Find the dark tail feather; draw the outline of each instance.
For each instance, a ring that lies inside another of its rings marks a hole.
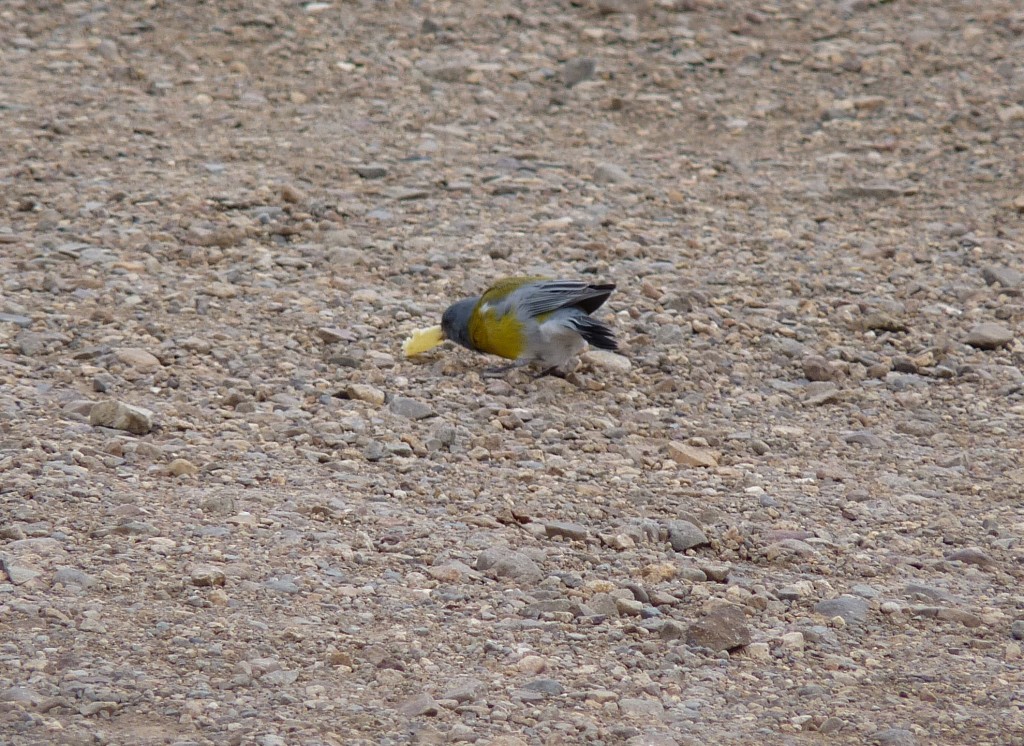
[[[588,316],[581,316],[573,319],[573,325],[587,343],[596,348],[613,351],[619,348],[613,332],[608,326],[601,322]]]
[[[591,314],[604,304],[607,299],[616,288],[616,284],[602,284],[598,285],[590,285],[586,288],[592,295],[574,304],[588,314]]]

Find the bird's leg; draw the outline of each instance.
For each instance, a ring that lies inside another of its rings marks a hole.
[[[509,372],[525,366],[529,364],[529,361],[517,361],[512,364],[484,369],[482,376],[486,378],[500,377]]]

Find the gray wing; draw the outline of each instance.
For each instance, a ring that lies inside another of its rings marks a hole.
[[[568,307],[577,307],[587,314],[592,313],[604,303],[615,288],[614,284],[594,285],[579,281],[552,280],[533,283],[519,288],[510,295],[509,300],[528,316],[534,317]]]

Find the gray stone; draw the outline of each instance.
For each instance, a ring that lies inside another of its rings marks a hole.
[[[865,600],[851,595],[843,595],[838,598],[819,601],[814,607],[814,612],[830,618],[838,616],[844,619],[849,625],[863,622],[867,617],[869,606]]]
[[[526,684],[523,688],[524,690],[536,692],[551,696],[556,696],[564,693],[564,687],[556,680],[545,678],[540,679],[536,679]]]
[[[635,720],[641,720],[646,721],[663,719],[664,715],[664,706],[657,700],[634,698],[623,698],[618,701],[619,711],[626,717]]]
[[[39,571],[25,565],[17,563],[10,558],[0,555],[0,570],[5,572],[10,582],[16,585],[22,585],[35,579],[40,575]]]
[[[1011,625],[1011,636],[1017,640],[1024,640],[1024,619],[1014,621]]]
[[[63,567],[58,569],[55,573],[52,581],[54,585],[59,584],[67,586],[75,585],[85,589],[95,585],[96,581],[94,577],[77,568]]]
[[[394,397],[388,405],[390,411],[399,416],[414,420],[424,419],[433,416],[435,413],[431,406],[419,400],[406,397]]]
[[[432,696],[426,693],[421,693],[410,698],[401,703],[396,710],[405,717],[432,716],[436,716],[439,712],[439,706]]]
[[[136,435],[143,435],[149,433],[153,428],[152,414],[149,410],[114,400],[107,400],[96,403],[92,408],[89,415],[90,424],[96,427],[105,427],[129,432]]]
[[[562,80],[566,87],[571,88],[579,83],[590,79],[594,76],[596,69],[596,63],[594,59],[585,57],[571,59],[563,65],[562,72]]]
[[[488,572],[496,577],[503,577],[523,583],[536,583],[543,579],[543,574],[537,563],[524,554],[506,549],[493,548],[484,551],[478,556],[475,569]]]
[[[550,537],[559,536],[578,541],[583,541],[587,538],[589,531],[586,526],[580,524],[568,522],[551,522],[544,525],[546,535]]]
[[[992,566],[996,564],[995,560],[979,548],[973,547],[966,547],[954,551],[946,555],[946,559],[953,561],[959,561],[967,564],[981,566]]]
[[[364,179],[370,180],[383,178],[388,174],[388,170],[386,166],[379,164],[356,165],[353,169],[357,175]]]
[[[1017,270],[1009,267],[997,266],[990,266],[982,269],[982,277],[988,285],[998,284],[1005,288],[1011,289],[1018,288],[1024,283],[1024,274]]]
[[[452,700],[462,703],[476,701],[482,699],[486,693],[487,687],[483,681],[473,678],[467,678],[455,682],[446,689],[440,698],[447,700]]]
[[[972,328],[965,339],[966,344],[979,349],[988,350],[996,349],[1010,343],[1014,338],[1014,333],[1006,327],[1000,324],[992,322],[986,322],[977,325]]]
[[[870,742],[882,746],[916,746],[917,740],[910,730],[898,728],[890,728],[877,731],[870,736]]]
[[[677,520],[667,522],[670,543],[674,551],[681,552],[691,548],[708,544],[709,540],[705,534],[699,527],[688,521]]]
[[[602,163],[597,165],[594,172],[593,177],[594,182],[598,184],[611,184],[628,182],[630,178],[627,172],[617,165],[610,163]]]
[[[687,626],[677,621],[669,619],[664,621],[659,630],[659,635],[662,640],[669,640],[682,639],[686,636]]]
[[[805,377],[810,381],[831,381],[836,377],[836,372],[832,365],[825,358],[818,355],[812,355],[805,358],[802,363],[802,369]]]
[[[24,328],[31,326],[32,320],[28,317],[16,314],[4,313],[0,313],[0,323],[10,323],[18,326]]]
[[[691,624],[687,631],[686,642],[691,645],[707,648],[716,651],[730,651],[748,645],[751,641],[751,634],[746,622],[743,610],[735,606],[722,606],[711,611],[701,619]]]

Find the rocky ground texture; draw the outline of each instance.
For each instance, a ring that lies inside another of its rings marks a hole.
[[[5,0],[0,12],[0,740],[8,744],[633,744],[1024,744],[1024,461],[1024,300],[1024,11],[1015,0],[704,0],[203,2]],[[570,380],[480,377],[493,361],[449,346],[408,361],[399,347],[411,330],[435,323],[447,302],[518,272],[612,281],[620,287],[602,313],[622,339],[623,357],[587,353]]]

